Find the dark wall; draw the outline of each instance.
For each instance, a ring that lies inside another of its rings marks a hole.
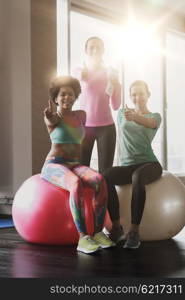
[[[33,174],[39,173],[50,146],[49,138],[43,120],[43,111],[47,104],[48,98],[48,88],[50,80],[56,73],[57,66],[56,27],[56,0],[31,0],[31,62],[32,68],[31,73],[32,83],[31,81],[32,97],[32,148],[33,154],[32,158]]]

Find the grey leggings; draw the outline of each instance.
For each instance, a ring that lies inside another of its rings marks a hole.
[[[81,160],[81,164],[83,165],[90,166],[90,163],[94,142],[97,141],[98,159],[98,165],[100,174],[109,168],[112,167],[113,163],[115,150],[116,140],[116,133],[115,124],[111,124],[111,125],[96,127],[87,127],[85,128],[86,132],[85,137],[82,144]]]
[[[120,219],[119,208],[119,202],[116,190],[114,185],[123,185],[127,184],[132,183],[132,188],[131,211],[131,220],[132,224],[140,225],[140,224],[143,213],[145,202],[146,197],[145,186],[146,185],[156,180],[161,176],[162,172],[162,168],[159,162],[150,162],[146,163],[138,164],[137,165],[113,167],[104,172],[104,176],[107,183],[108,189],[108,209],[110,217],[112,221],[116,221]]]

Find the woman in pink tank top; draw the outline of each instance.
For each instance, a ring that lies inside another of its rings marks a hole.
[[[76,69],[75,73],[76,77],[80,80],[82,91],[80,98],[80,109],[83,109],[86,113],[86,117],[85,132],[86,130],[85,138],[82,145],[82,151],[81,164],[89,166],[91,160],[92,152],[95,141],[97,142],[98,162],[99,172],[102,173],[113,165],[114,156],[116,141],[116,131],[114,121],[111,112],[111,106],[115,111],[119,108],[121,101],[121,86],[118,80],[118,77],[115,70],[111,69],[111,73],[103,64],[104,44],[102,40],[98,37],[91,37],[86,41],[85,50],[87,57],[87,61],[83,68]]]

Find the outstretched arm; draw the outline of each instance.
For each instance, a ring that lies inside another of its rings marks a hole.
[[[125,117],[127,121],[133,121],[140,125],[142,125],[148,128],[153,128],[154,130],[157,126],[157,122],[155,118],[150,118],[142,117],[144,116],[137,114],[139,113],[136,113],[134,109],[131,109],[126,106],[126,109],[124,113]]]

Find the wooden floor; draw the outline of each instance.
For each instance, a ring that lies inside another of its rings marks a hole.
[[[77,252],[75,246],[44,246],[26,243],[18,234],[14,228],[0,229],[0,278],[65,278],[74,278],[79,276],[87,278],[102,277],[108,278],[113,277],[142,278],[151,278],[155,277],[160,278],[185,278],[185,226],[182,231],[172,239],[164,241],[152,242],[142,242],[140,247],[136,250],[129,250],[123,249],[121,245],[111,249],[103,250],[99,253],[92,255],[87,255]]]

